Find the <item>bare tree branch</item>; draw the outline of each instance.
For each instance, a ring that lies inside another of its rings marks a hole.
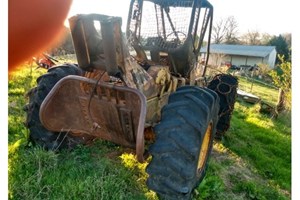
[[[241,36],[242,42],[243,44],[250,45],[261,45],[260,34],[257,30],[253,31],[249,31],[248,29],[248,33],[244,34]]]
[[[228,44],[234,44],[238,43],[238,37],[237,39],[238,29],[238,24],[234,17],[232,16],[231,16],[226,19],[227,23],[226,22],[227,27],[226,25],[226,30],[225,43]]]

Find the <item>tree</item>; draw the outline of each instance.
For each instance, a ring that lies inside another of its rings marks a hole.
[[[261,36],[260,41],[261,45],[266,45],[267,46],[272,37],[270,34],[266,33],[262,33]]]
[[[230,16],[225,19],[221,19],[214,24],[213,26],[212,37],[213,43],[218,44],[224,43],[229,44],[234,44],[238,43],[238,39],[237,35],[238,31],[238,24],[234,17],[232,16]]]
[[[234,17],[232,16],[231,16],[227,18],[227,23],[225,39],[225,43],[228,44],[237,44],[239,41],[238,36],[237,38],[238,30],[238,24]]]
[[[276,50],[278,55],[283,55],[285,60],[289,61],[291,60],[290,56],[290,52],[288,44],[285,38],[281,35],[277,36],[273,36],[269,42],[268,45],[277,47],[276,48]],[[278,56],[276,60],[277,65],[281,61],[279,56]]]
[[[212,37],[213,43],[218,44],[222,43],[224,40],[226,30],[225,26],[226,28],[226,21],[223,19],[222,19],[218,21],[217,21],[214,26],[213,24],[212,33]]]
[[[285,33],[281,35],[285,38],[285,39],[288,45],[289,50],[291,48],[291,44],[292,38],[291,33]]]
[[[243,34],[241,38],[242,39],[242,43],[248,45],[261,45],[260,34],[257,30],[253,31],[248,31],[248,33]]]
[[[270,76],[272,77],[274,85],[280,88],[278,101],[277,105],[277,109],[279,112],[285,109],[285,108],[290,109],[291,109],[291,68],[292,66],[290,61],[285,60],[285,59],[284,55],[278,55],[278,58],[280,62],[276,69],[275,69],[270,72]]]

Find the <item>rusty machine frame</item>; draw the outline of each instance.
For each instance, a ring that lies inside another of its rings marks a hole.
[[[189,24],[185,38],[181,39],[169,16],[167,16],[174,39],[167,41],[166,27],[161,27],[161,34],[156,37],[142,38],[141,29],[143,1],[131,0],[127,29],[127,40],[124,39],[121,29],[121,18],[97,14],[79,15],[70,18],[70,27],[79,67],[87,71],[86,77],[78,76],[68,76],[57,83],[43,102],[40,111],[40,117],[45,128],[53,132],[70,131],[74,133],[81,132],[108,140],[127,147],[135,148],[138,160],[143,162],[144,146],[144,130],[152,126],[159,121],[161,108],[166,104],[169,95],[182,85],[201,85],[205,74],[208,56],[203,66],[199,61],[199,52],[204,40],[205,33],[208,29],[209,42],[212,25],[213,8],[208,1],[200,0],[185,0],[181,1],[171,0],[160,1],[156,0],[148,1],[155,5],[157,17],[168,13],[167,9],[173,6],[190,7],[191,11]],[[128,42],[135,49],[135,55],[131,57]],[[200,11],[205,12],[200,24]],[[165,22],[161,19],[161,25],[165,25]],[[148,40],[141,44],[141,39]],[[113,76],[116,81],[111,81]],[[96,22],[99,26],[97,31]],[[146,55],[148,50],[150,56]],[[146,66],[150,66],[146,71]]]
[[[29,92],[30,103],[26,105],[27,115],[27,126],[31,131],[30,136],[31,140],[50,149],[53,145],[57,150],[62,143],[69,148],[73,144],[84,143],[90,138],[101,138],[129,148],[135,149],[138,162],[144,162],[145,140],[150,142],[149,152],[153,157],[147,168],[148,178],[147,185],[162,197],[168,199],[190,199],[193,190],[204,177],[219,119],[219,112],[225,113],[229,120],[232,113],[220,109],[220,97],[216,90],[226,88],[222,76],[210,84],[218,89],[210,89],[205,77],[208,61],[213,15],[213,6],[206,0],[131,0],[129,9],[126,32],[122,33],[122,19],[118,17],[96,14],[81,14],[74,16],[69,19],[72,38],[78,63],[78,66],[70,64],[50,68],[47,73],[38,78],[38,86]],[[204,41],[207,41],[206,57],[200,57],[200,50],[204,45]],[[230,85],[230,91],[223,94],[227,95],[232,91]],[[228,106],[233,109],[233,104]]]

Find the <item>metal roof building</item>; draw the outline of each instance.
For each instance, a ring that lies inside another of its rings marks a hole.
[[[238,45],[216,44],[212,44],[210,50],[210,55],[209,64],[219,66],[226,62],[231,62],[232,65],[240,66],[241,65],[252,65],[250,66],[256,65],[260,63],[268,64],[273,69],[275,65],[276,55],[277,54],[275,46],[265,46],[243,45]],[[206,47],[201,49],[201,53],[206,54]]]

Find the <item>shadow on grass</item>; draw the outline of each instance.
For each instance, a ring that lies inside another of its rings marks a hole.
[[[257,171],[261,175],[276,187],[286,190],[290,193],[291,189],[291,137],[283,129],[288,127],[282,125],[282,123],[273,123],[272,120],[265,116],[258,114],[248,114],[249,108],[241,108],[239,105],[232,117],[231,126],[229,130],[226,134],[222,142],[226,147],[252,165]]]
[[[213,151],[209,163],[206,175],[196,192],[195,199],[211,199],[234,200],[248,199],[277,200],[286,200],[291,199],[291,139],[289,131],[290,129],[289,124],[280,120],[276,121],[258,113],[253,105],[237,102],[233,114],[230,128],[221,141],[215,141]]]

